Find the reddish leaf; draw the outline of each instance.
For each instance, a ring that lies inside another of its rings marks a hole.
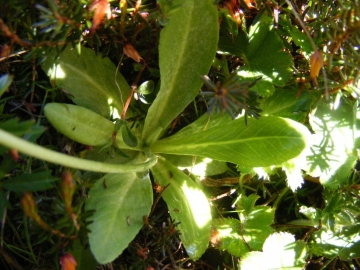
[[[95,0],[92,4],[90,8],[92,10],[94,10],[94,15],[92,25],[90,31],[92,33],[95,31],[98,26],[102,21],[104,19],[104,15],[107,14],[109,19],[110,17],[110,6],[108,0]]]
[[[124,54],[125,54],[129,57],[136,61],[136,62],[140,62],[142,58],[137,51],[131,44],[128,43],[123,46],[123,50]]]
[[[320,71],[323,66],[323,61],[322,52],[318,50],[313,53],[310,58],[310,79],[315,82],[316,82],[316,77],[318,76]]]

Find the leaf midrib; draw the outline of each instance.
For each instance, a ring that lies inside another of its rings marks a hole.
[[[189,149],[203,147],[208,147],[210,146],[222,144],[223,145],[244,143],[248,142],[249,143],[253,143],[257,141],[267,141],[273,139],[279,140],[279,139],[283,140],[284,139],[292,139],[292,143],[295,139],[299,140],[303,140],[301,136],[292,137],[290,136],[263,136],[262,137],[250,138],[243,139],[245,138],[243,138],[236,140],[212,141],[207,141],[202,143],[198,143],[186,144],[186,145],[185,149]],[[159,147],[163,147],[165,144],[167,149],[183,149],[184,147],[184,143],[179,144],[179,145],[170,140],[168,141],[160,141],[154,145],[156,149],[159,145]]]

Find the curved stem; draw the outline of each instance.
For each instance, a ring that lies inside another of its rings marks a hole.
[[[111,164],[100,162],[82,159],[70,156],[50,150],[30,142],[24,140],[5,131],[0,128],[0,144],[12,149],[16,149],[22,153],[49,162],[65,166],[67,167],[90,171],[98,172],[111,173],[120,173],[133,172],[144,171],[156,164],[157,160],[157,156],[151,156],[148,160],[143,163],[137,164]]]

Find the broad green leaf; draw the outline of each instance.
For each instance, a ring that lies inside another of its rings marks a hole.
[[[355,137],[359,134],[355,125],[357,114],[357,102],[351,102],[347,99],[341,99],[339,104],[332,98],[330,105],[321,100],[314,115],[310,115],[310,121],[311,127],[314,132],[311,137],[312,144],[307,154],[307,163],[304,169],[311,175],[315,177],[320,177],[320,182],[328,187],[333,186],[335,189],[340,184],[347,180],[348,175],[351,169],[354,165],[358,157],[354,148]],[[336,106],[338,108],[330,108]]]
[[[162,196],[167,204],[170,214],[173,220],[181,222],[178,227],[181,233],[180,238],[182,241],[189,257],[195,260],[201,257],[208,246],[210,237],[211,221],[211,216],[209,204],[204,194],[198,185],[190,178],[165,159],[159,157],[159,161],[155,166],[150,169],[156,182],[159,182],[163,187],[169,184],[168,188],[163,192]]]
[[[86,210],[96,210],[95,214],[90,218],[93,222],[88,227],[91,232],[89,234],[89,241],[91,250],[97,261],[102,264],[109,263],[116,259],[130,243],[139,231],[143,225],[143,216],[149,214],[153,200],[152,186],[148,174],[141,178],[134,173],[128,173],[126,174],[108,174],[98,180],[90,190],[89,194],[89,198],[86,203]]]
[[[51,124],[60,132],[73,140],[86,145],[97,146],[104,145],[111,141],[113,134],[115,130],[115,126],[112,122],[91,110],[76,105],[59,103],[48,103],[44,109],[44,114]]]
[[[2,182],[1,184],[4,189],[15,192],[32,192],[44,190],[53,188],[53,182],[59,179],[58,177],[52,176],[51,171],[47,170],[46,171],[28,174],[23,174]]]
[[[183,155],[193,155],[200,156],[222,161],[226,161],[238,164],[244,167],[265,167],[273,165],[279,165],[284,162],[297,156],[303,151],[306,146],[309,133],[306,127],[292,120],[273,116],[266,117],[262,117],[258,120],[251,118],[248,121],[248,126],[246,126],[243,117],[232,121],[230,117],[226,115],[220,115],[216,116],[211,116],[215,119],[207,124],[205,115],[173,136],[158,141],[150,147],[154,153],[161,153]]]
[[[230,253],[235,256],[241,257],[245,254],[253,250],[261,250],[265,240],[273,231],[270,225],[273,223],[275,210],[265,206],[254,206],[257,197],[255,194],[248,197],[242,195],[239,201],[238,201],[236,209],[239,215],[240,220],[234,219],[218,219],[213,221],[213,226],[218,234],[220,240],[220,248],[225,249]]]
[[[177,7],[169,12],[168,22],[160,34],[159,55],[159,62],[161,78],[161,86],[157,97],[150,107],[146,118],[142,137],[148,145],[152,144],[177,115],[179,115],[184,109],[197,95],[202,84],[200,76],[208,73],[212,62],[215,55],[218,38],[218,24],[217,9],[212,0],[192,1],[194,0],[173,0],[172,5]]]
[[[108,58],[104,58],[100,55],[96,55],[94,51],[88,48],[82,47],[80,56],[77,51],[69,46],[60,54],[58,59],[54,60],[58,55],[55,50],[48,56],[42,67],[53,83],[70,93],[73,97],[73,101],[77,104],[93,111],[108,119],[111,112],[116,109],[120,116],[123,107],[122,100],[125,101],[130,92],[130,88],[125,80],[119,72],[116,72],[116,67]]]
[[[244,59],[245,65],[238,71],[238,75],[247,78],[257,78],[261,76],[262,78],[258,85],[251,89],[264,96],[270,95],[274,90],[271,84],[282,86],[291,78],[292,74],[291,68],[293,65],[292,57],[289,53],[282,51],[283,44],[280,38],[272,28],[273,23],[272,18],[265,16],[261,16],[260,20],[254,25],[250,27],[250,30],[248,35],[242,32],[235,37],[224,31],[222,26],[221,36],[219,44],[219,51],[223,53],[232,54]]]
[[[261,103],[260,107],[262,110],[262,115],[270,115],[283,117],[288,118],[300,122],[304,122],[307,116],[311,106],[313,102],[312,98],[309,93],[303,91],[298,98],[296,96],[299,89],[293,88],[277,88],[274,94],[264,99]]]
[[[266,240],[263,247],[263,252],[250,252],[243,257],[240,263],[240,269],[245,270],[261,269],[265,270],[284,269],[296,269],[300,270],[303,269],[306,263],[305,260],[307,254],[306,249],[306,244],[302,241],[295,241],[294,236],[288,233],[281,232],[279,233],[275,233],[269,236]]]

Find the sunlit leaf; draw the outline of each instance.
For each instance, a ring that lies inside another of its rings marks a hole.
[[[341,183],[346,180],[351,168],[353,167],[357,159],[357,155],[354,149],[355,136],[359,134],[355,125],[357,117],[356,112],[357,103],[352,103],[342,99],[337,108],[331,109],[331,105],[322,101],[319,104],[314,115],[310,115],[310,122],[313,132],[311,140],[312,144],[307,154],[307,165],[303,168],[311,175],[315,177],[320,177],[320,181],[323,185],[336,187]],[[336,105],[332,99],[332,106]]]
[[[329,229],[324,229],[319,231],[315,233],[316,239],[316,245],[314,242],[314,246],[318,249],[321,249],[322,251],[321,255],[328,257],[335,257],[339,256],[340,259],[345,260],[350,260],[354,258],[358,258],[360,255],[360,237],[359,235],[360,225],[354,224],[353,226],[345,228],[340,232],[336,233]]]
[[[214,119],[207,124],[207,117],[204,116],[174,135],[156,142],[151,148],[154,153],[161,153],[183,155],[192,155],[206,157],[217,160],[231,162],[246,167],[264,167],[274,165],[280,165],[284,162],[297,156],[303,151],[306,146],[309,133],[306,127],[292,120],[276,117],[262,117],[258,120],[250,118],[247,127],[242,117],[232,121],[230,117],[226,115],[214,115],[209,119]]]
[[[189,256],[196,261],[205,251],[208,246],[210,237],[211,219],[210,207],[206,197],[198,185],[190,178],[169,162],[160,157],[158,162],[151,170],[156,182],[160,183],[163,187],[169,184],[168,188],[163,192],[162,196],[167,204],[170,214],[173,220],[182,222],[176,227],[179,228],[181,233],[180,237]]]
[[[242,270],[265,269],[263,270],[280,269],[297,269],[299,270],[304,269],[305,264],[306,252],[306,247],[305,242],[301,241],[295,241],[294,236],[288,233],[280,232],[282,233],[275,233],[268,237],[265,242],[263,248],[263,252],[250,252],[245,255],[242,259],[240,265]]]
[[[88,227],[91,231],[89,234],[89,241],[91,250],[98,262],[102,264],[109,263],[116,259],[130,243],[139,231],[143,225],[143,216],[150,213],[153,198],[152,187],[148,174],[141,178],[134,173],[129,173],[125,174],[107,174],[96,182],[89,192],[89,197],[86,203],[86,210],[96,210],[95,214],[90,219],[94,221]]]

